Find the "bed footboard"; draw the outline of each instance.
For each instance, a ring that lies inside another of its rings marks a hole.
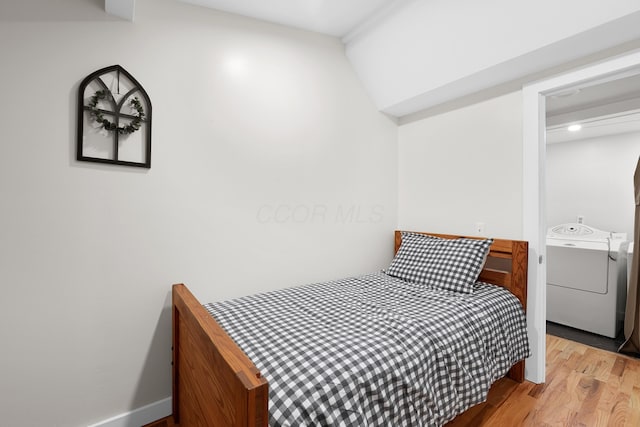
[[[206,310],[183,284],[177,284],[172,287],[173,324],[173,420],[182,427],[200,426],[205,427],[209,426],[250,427],[268,425],[268,384],[251,361],[237,346]]]

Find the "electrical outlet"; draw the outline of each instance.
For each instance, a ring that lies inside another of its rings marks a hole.
[[[477,222],[475,225],[476,232],[479,234],[483,234],[484,232],[485,224],[481,222]]]

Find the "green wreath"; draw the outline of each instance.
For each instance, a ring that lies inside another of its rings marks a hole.
[[[131,107],[136,113],[134,118],[130,123],[125,126],[119,126],[105,118],[101,111],[96,107],[99,101],[111,96],[106,90],[99,90],[90,99],[88,106],[90,114],[95,121],[100,124],[102,128],[108,131],[116,131],[120,134],[130,134],[135,132],[140,129],[141,123],[145,116],[144,110],[140,101],[136,96],[128,102]]]

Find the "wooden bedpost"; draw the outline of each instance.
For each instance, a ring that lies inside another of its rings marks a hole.
[[[182,427],[196,426],[201,427],[262,427],[268,425],[268,385],[255,366],[183,284],[177,284],[172,287],[173,325],[173,413],[175,422]]]

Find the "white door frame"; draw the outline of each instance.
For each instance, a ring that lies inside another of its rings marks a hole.
[[[527,303],[527,319],[529,338],[532,349],[532,356],[527,360],[525,374],[527,380],[537,383],[545,382],[546,322],[546,247],[545,172],[546,147],[545,134],[546,123],[545,114],[545,96],[571,88],[577,88],[640,73],[640,50],[613,58],[552,78],[523,86],[523,238],[529,242],[528,292]]]

